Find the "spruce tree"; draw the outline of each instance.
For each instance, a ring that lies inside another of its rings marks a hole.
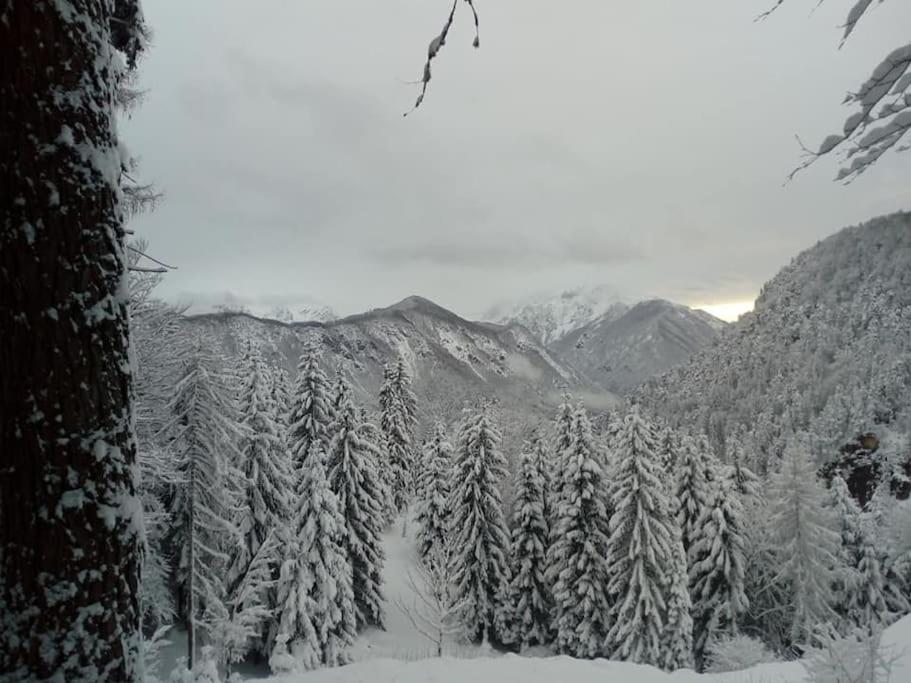
[[[270,533],[281,535],[282,528],[288,521],[294,479],[291,472],[291,463],[282,439],[272,385],[262,360],[252,353],[246,357],[245,379],[240,399],[241,433],[238,465],[240,497],[235,523],[241,537],[234,549],[226,580],[230,596],[234,599],[234,594],[242,585],[249,596],[263,596],[266,600],[262,607],[270,610],[275,608],[275,591],[259,590],[253,584],[255,576],[248,576],[253,560],[259,556],[258,569],[269,564],[277,575],[279,559],[275,553],[263,558],[260,550]],[[249,609],[253,607],[246,598],[243,608]],[[268,634],[263,633],[263,643]]]
[[[888,623],[891,619],[889,607],[889,591],[884,574],[882,556],[873,541],[871,531],[859,507],[852,496],[843,478],[836,473],[830,484],[830,500],[840,530],[843,565],[836,582],[835,604],[847,627],[869,627],[879,623]]]
[[[485,407],[466,418],[460,430],[453,466],[451,501],[451,575],[453,584],[454,616],[461,626],[464,636],[471,641],[504,641],[509,639],[508,606],[508,588],[510,579],[509,542],[499,487],[506,474],[506,461],[500,450],[501,437]]]
[[[374,626],[383,627],[383,612],[382,573],[385,557],[381,539],[381,531],[385,491],[378,472],[382,452],[369,438],[365,438],[363,425],[346,389],[339,393],[341,398],[336,407],[336,419],[331,429],[333,435],[328,458],[328,479],[330,488],[336,495],[344,525],[343,543],[352,569],[352,580],[357,627]]]
[[[410,387],[411,378],[403,359],[399,358],[395,365],[384,367],[384,381],[379,394],[380,412],[380,426],[386,438],[389,474],[388,482],[390,487],[394,509],[398,512],[405,511],[414,488],[414,433],[417,423],[417,403],[416,398]]]
[[[285,543],[285,551],[278,587],[278,626],[270,662],[273,671],[282,672],[345,664],[349,659],[347,652],[356,637],[356,621],[351,567],[344,544],[345,521],[339,510],[338,501],[327,481],[322,450],[318,439],[312,443],[297,486],[292,522]]]
[[[555,607],[553,628],[555,632],[557,651],[575,656],[592,658],[603,655],[605,640],[609,630],[607,621],[609,606],[607,591],[608,569],[606,560],[609,526],[606,485],[601,456],[594,441],[589,420],[584,408],[580,407],[572,414],[569,432],[569,445],[562,451],[559,462],[560,483],[553,500],[553,523],[547,560],[547,581],[552,587]],[[565,428],[566,411],[561,408],[558,418],[561,432]]]
[[[427,442],[424,451],[424,482],[422,486],[417,518],[419,526],[417,537],[421,558],[426,560],[436,551],[442,557],[449,557],[450,479],[453,463],[452,447],[447,438],[444,426],[437,422],[432,439]]]
[[[607,638],[607,648],[610,656],[617,659],[660,666],[665,654],[663,639],[669,600],[668,592],[672,582],[667,574],[675,568],[675,521],[670,511],[662,485],[656,452],[657,444],[653,430],[634,406],[617,438],[617,469],[611,481],[610,500],[613,509],[607,555],[610,576],[608,591],[611,597],[611,628]]]
[[[693,647],[693,621],[691,611],[692,607],[688,579],[687,557],[683,545],[679,527],[674,523],[673,528],[674,538],[672,551],[673,563],[669,570],[668,583],[667,614],[663,634],[664,652],[660,666],[669,672],[684,668],[694,668]]]
[[[550,642],[553,603],[546,577],[549,530],[545,509],[546,474],[542,470],[542,461],[531,443],[525,443],[521,454],[515,480],[515,496],[511,528],[511,555],[513,574],[510,590],[514,623],[515,642],[522,648]]]
[[[792,644],[803,642],[811,636],[814,626],[830,621],[836,616],[833,607],[833,584],[842,561],[840,557],[840,541],[831,509],[826,507],[825,493],[808,458],[800,446],[792,443],[786,448],[780,469],[771,479],[769,494],[771,509],[771,538],[778,562],[778,570],[773,581],[787,585],[791,601],[791,620],[789,635]]]
[[[229,559],[225,551],[226,538],[235,538],[237,532],[229,521],[235,512],[230,479],[231,461],[239,457],[235,445],[237,434],[235,406],[231,403],[230,392],[211,355],[199,343],[189,358],[170,405],[175,418],[171,449],[175,456],[180,479],[171,502],[171,514],[174,521],[174,546],[180,549],[177,577],[182,610],[187,626],[189,668],[193,666],[196,649],[197,627],[211,631],[212,622],[223,617],[226,595],[224,575]]]
[[[708,452],[703,448],[703,444],[685,435],[681,440],[679,454],[677,460],[677,474],[674,486],[674,499],[676,519],[681,531],[682,542],[688,555],[688,564],[692,565],[693,559],[690,555],[690,550],[695,538],[698,534],[700,521],[711,504],[712,496],[712,487]]]
[[[328,444],[328,437],[326,431],[331,424],[334,417],[332,413],[329,381],[319,365],[315,345],[309,344],[305,348],[300,358],[297,378],[290,403],[288,434],[289,446],[293,460],[294,471],[298,473],[302,470],[314,442],[318,439]]]
[[[561,403],[558,407],[554,423],[554,430],[551,447],[552,454],[551,459],[552,467],[550,468],[552,489],[558,491],[563,487],[563,481],[562,458],[565,451],[572,445],[573,437],[575,409],[572,404],[570,394],[564,394]]]
[[[744,550],[743,509],[739,498],[727,480],[721,480],[713,488],[713,501],[697,522],[697,537],[691,539],[690,557],[694,560],[689,568],[689,578],[694,626],[694,640],[696,659],[701,666],[709,640],[721,632],[736,632],[739,617],[748,609],[749,603],[744,591]]]

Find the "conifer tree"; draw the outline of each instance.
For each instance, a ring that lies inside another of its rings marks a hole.
[[[381,415],[380,426],[385,436],[388,456],[389,482],[394,508],[399,513],[406,509],[414,488],[414,433],[417,422],[417,400],[411,389],[411,378],[403,359],[399,358],[395,365],[384,367],[384,381],[380,391],[379,398]]]
[[[607,557],[610,577],[608,589],[612,602],[610,631],[607,638],[608,652],[612,658],[661,666],[666,647],[662,641],[668,610],[668,591],[672,583],[667,574],[676,566],[674,554],[676,538],[674,523],[662,485],[656,451],[657,444],[653,430],[634,406],[617,438],[617,469],[610,485],[610,501],[614,512],[611,518]]]
[[[815,626],[833,620],[836,615],[833,609],[833,585],[840,563],[840,541],[831,510],[825,506],[825,492],[801,447],[792,443],[786,448],[780,469],[771,479],[769,494],[771,509],[771,539],[777,555],[778,569],[774,582],[787,585],[791,600],[792,614],[789,636],[792,643],[806,642]]]
[[[688,436],[684,436],[681,441],[677,465],[677,473],[674,492],[675,511],[677,522],[681,530],[681,538],[688,555],[688,564],[692,565],[693,559],[690,555],[690,549],[699,531],[699,522],[711,504],[712,492],[710,477],[709,455],[701,443]]]
[[[570,394],[564,394],[561,403],[558,407],[555,419],[554,430],[551,449],[552,453],[551,461],[553,466],[550,468],[553,490],[560,490],[563,485],[562,457],[565,451],[571,446],[574,436],[573,432],[575,411]]]
[[[335,493],[344,523],[343,543],[352,569],[352,580],[357,627],[374,626],[383,627],[382,571],[385,558],[381,540],[381,530],[385,491],[378,473],[381,456],[380,449],[364,433],[364,426],[360,423],[358,412],[351,401],[348,390],[344,389],[339,393],[340,399],[336,407],[336,419],[331,429],[333,435],[328,458],[328,477],[330,489]]]
[[[348,651],[356,636],[356,622],[351,567],[344,545],[345,521],[339,510],[337,497],[330,488],[326,476],[322,449],[318,439],[312,443],[299,480],[291,527],[285,543],[285,552],[278,587],[278,626],[270,662],[274,672],[342,665],[349,660]]]
[[[690,556],[693,561],[689,568],[689,578],[694,626],[694,644],[697,663],[702,664],[708,642],[721,632],[736,632],[739,617],[748,609],[749,603],[744,591],[744,552],[743,509],[739,498],[727,480],[722,480],[713,487],[712,504],[704,510],[697,524],[698,531],[690,550]]]
[[[234,548],[231,563],[225,576],[230,597],[236,602],[234,594],[242,585],[248,596],[262,596],[266,601],[261,607],[268,610],[275,609],[275,592],[259,588],[257,577],[270,582],[273,573],[277,575],[280,560],[274,552],[263,557],[260,550],[271,532],[283,537],[282,528],[288,521],[294,479],[291,472],[291,462],[282,440],[280,427],[276,421],[277,408],[273,398],[273,388],[263,362],[258,356],[251,354],[246,357],[246,376],[240,397],[241,434],[238,465],[240,497],[235,523],[241,538]],[[258,572],[248,577],[254,558],[259,558]],[[249,610],[252,606],[248,597],[242,606]],[[271,566],[274,571],[261,571],[266,566]],[[254,640],[253,645],[262,644]]]
[[[189,669],[193,667],[196,650],[197,627],[211,631],[212,621],[223,616],[226,596],[224,574],[229,558],[225,551],[225,538],[236,538],[237,531],[229,522],[235,511],[230,481],[231,461],[238,457],[235,445],[237,434],[235,407],[231,403],[230,392],[211,355],[199,343],[189,358],[170,405],[175,418],[172,448],[181,480],[171,502],[171,513],[175,527],[173,544],[181,550],[177,575],[182,611],[187,623]]]
[[[835,602],[838,612],[845,621],[848,628],[873,626],[878,623],[888,623],[891,619],[889,607],[889,589],[884,575],[882,557],[875,544],[863,514],[851,494],[843,478],[836,473],[830,484],[830,499],[840,530],[843,565],[836,581]]]
[[[559,461],[560,481],[553,502],[553,523],[547,560],[547,580],[552,586],[555,607],[554,624],[557,651],[580,657],[598,657],[604,652],[605,639],[609,630],[607,621],[609,605],[606,589],[608,580],[607,551],[609,517],[605,477],[600,456],[592,436],[590,423],[584,408],[579,407],[571,417],[568,447],[563,450]],[[565,427],[566,411],[561,408],[558,419],[561,423],[560,431]]]
[[[511,554],[513,574],[510,590],[514,620],[515,642],[523,648],[538,644],[545,644],[550,641],[553,604],[546,576],[549,531],[545,507],[546,474],[542,469],[543,463],[539,453],[531,443],[526,443],[521,454],[515,482],[515,496],[511,529]]]
[[[468,640],[504,642],[509,639],[508,596],[510,569],[508,560],[509,542],[499,487],[506,473],[506,461],[500,450],[501,435],[490,418],[487,407],[466,418],[460,430],[454,461],[451,497],[451,576],[453,584],[454,616]]]
[[[664,650],[660,666],[668,672],[683,668],[694,668],[693,647],[693,621],[691,613],[692,606],[688,582],[687,557],[683,546],[679,527],[674,523],[673,528],[674,539],[672,549],[673,563],[668,572],[668,584],[667,615],[664,626],[664,634],[662,638]]]
[[[314,442],[319,439],[328,444],[327,430],[333,419],[329,381],[319,365],[315,346],[311,344],[306,346],[300,358],[296,383],[290,400],[291,404],[289,418],[289,446],[293,460],[293,467],[298,476],[306,460]]]
[[[453,463],[452,447],[446,436],[445,429],[441,423],[437,423],[432,439],[427,442],[424,451],[424,483],[422,487],[417,519],[419,526],[417,537],[421,557],[426,560],[436,551],[444,558],[449,556],[450,480]]]

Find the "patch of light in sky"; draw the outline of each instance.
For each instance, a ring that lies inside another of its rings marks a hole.
[[[754,309],[754,300],[747,300],[734,302],[709,304],[700,304],[692,306],[693,308],[703,310],[720,319],[730,322],[736,321],[741,315]]]

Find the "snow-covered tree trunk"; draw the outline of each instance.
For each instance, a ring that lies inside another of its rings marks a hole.
[[[0,23],[0,97],[4,122],[0,127],[0,173],[4,206],[0,240],[0,446],[3,460],[0,476],[0,670],[22,679],[130,681],[140,678],[139,592],[141,509],[136,493],[131,371],[128,355],[128,290],[119,186],[122,159],[115,128],[114,99],[118,73],[124,64],[114,47],[134,56],[139,28],[138,3],[125,0],[42,1],[6,3]]]

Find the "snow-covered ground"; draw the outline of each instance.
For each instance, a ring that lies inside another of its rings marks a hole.
[[[579,660],[563,656],[540,658],[507,655],[496,658],[457,659],[453,658],[431,658],[417,662],[386,659],[360,662],[345,667],[269,679],[274,683],[550,683],[554,682],[595,683],[614,681],[621,683],[803,683],[806,679],[804,668],[799,662],[765,664],[742,671],[719,674],[698,674],[688,670],[666,673],[652,667],[604,660]],[[883,645],[897,658],[892,673],[891,682],[896,683],[911,681],[911,615],[890,627],[883,636]]]
[[[417,525],[409,519],[404,536],[401,518],[384,536],[386,559],[384,570],[384,589],[386,600],[386,630],[370,629],[363,633],[352,650],[353,663],[343,667],[282,676],[268,676],[268,667],[245,664],[234,667],[243,680],[263,680],[275,683],[546,683],[568,681],[575,683],[603,683],[608,680],[623,683],[805,683],[805,668],[798,662],[769,663],[742,671],[719,674],[699,674],[686,670],[669,673],[647,666],[604,660],[579,660],[564,656],[548,656],[542,651],[536,651],[529,656],[503,655],[480,647],[449,643],[444,658],[435,658],[435,648],[413,625],[396,604],[411,605],[415,599],[408,577],[418,561],[414,533]],[[883,646],[896,658],[891,683],[911,682],[911,615],[887,629],[883,637]],[[166,680],[178,657],[185,654],[185,633],[176,629],[168,636],[172,643],[163,653],[159,675]]]

